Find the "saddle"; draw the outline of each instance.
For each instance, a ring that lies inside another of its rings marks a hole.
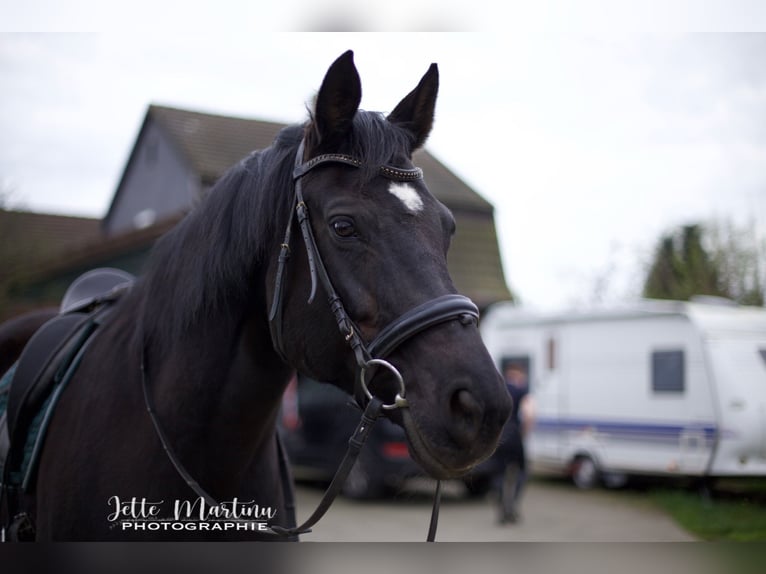
[[[133,284],[134,276],[116,269],[103,268],[90,271],[77,278],[67,290],[62,301],[59,314],[44,324],[29,340],[16,363],[0,380],[0,411],[5,402],[4,412],[0,413],[0,482],[3,498],[15,498],[20,492],[29,493],[33,488],[36,463],[41,450],[46,428],[58,399],[77,368],[83,355],[99,326],[103,324],[112,309],[112,304]],[[9,518],[15,517],[9,511]]]

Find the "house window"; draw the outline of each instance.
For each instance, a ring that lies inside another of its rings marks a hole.
[[[156,213],[154,209],[149,208],[141,211],[134,216],[133,220],[133,224],[134,228],[139,229],[143,229],[149,227],[155,223],[156,219]]]
[[[670,351],[656,351],[652,353],[652,390],[656,393],[683,393],[685,389],[685,381],[684,350],[672,350]]]

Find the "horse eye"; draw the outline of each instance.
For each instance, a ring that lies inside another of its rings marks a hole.
[[[351,221],[345,219],[341,219],[333,222],[332,227],[335,233],[338,237],[345,238],[350,238],[356,236],[356,231],[354,225]]]

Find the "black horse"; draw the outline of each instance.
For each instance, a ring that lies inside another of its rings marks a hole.
[[[100,329],[55,408],[39,463],[35,497],[37,536],[39,540],[178,539],[273,539],[273,535],[252,531],[155,531],[118,528],[115,516],[151,512],[147,505],[196,500],[195,494],[170,461],[147,411],[144,387],[173,454],[200,486],[219,501],[249,501],[271,510],[271,525],[290,526],[290,485],[281,480],[276,424],[281,396],[294,370],[365,398],[359,390],[360,365],[368,392],[390,403],[404,380],[407,404],[386,414],[405,428],[413,457],[435,478],[457,477],[492,453],[510,409],[508,394],[473,321],[468,321],[447,270],[446,255],[456,225],[450,213],[427,189],[410,159],[431,131],[439,79],[435,64],[389,116],[360,110],[361,85],[350,50],[332,63],[319,90],[311,117],[304,125],[285,128],[268,149],[254,152],[224,174],[203,203],[157,243],[145,274],[116,305],[107,323]],[[385,331],[408,329],[424,314],[433,319],[432,307],[456,303],[459,309],[386,341],[388,366],[373,368],[369,344]],[[295,185],[301,186],[297,213],[293,210]]]

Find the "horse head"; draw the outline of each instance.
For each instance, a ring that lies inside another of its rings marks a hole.
[[[361,84],[350,50],[332,63],[322,83],[296,159],[296,184],[300,186],[296,219],[305,220],[301,233],[287,233],[282,254],[291,258],[283,271],[271,264],[269,296],[278,301],[279,317],[272,324],[272,334],[285,361],[307,376],[336,385],[360,397],[360,378],[368,391],[393,405],[395,394],[406,395],[406,407],[387,410],[387,416],[405,428],[412,456],[436,479],[461,475],[493,452],[510,409],[509,395],[480,337],[468,300],[458,296],[447,267],[447,253],[456,224],[450,211],[430,193],[412,161],[412,154],[424,144],[432,128],[438,85],[438,67],[432,65],[415,88],[388,115],[360,110]],[[387,348],[385,358],[394,368],[370,368],[362,375],[359,368],[375,356],[376,342],[382,333],[402,327],[401,317],[433,313],[433,306],[454,304],[460,309],[403,335]]]

